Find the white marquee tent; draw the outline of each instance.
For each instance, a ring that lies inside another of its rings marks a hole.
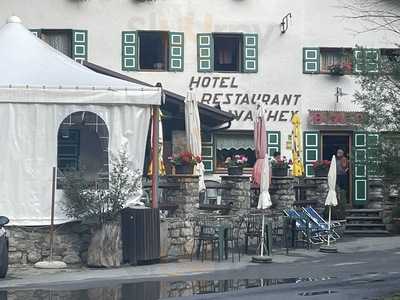
[[[18,17],[10,17],[7,22],[0,30],[0,124],[1,128],[0,139],[0,215],[7,215],[13,225],[41,225],[50,223],[52,166],[57,166],[57,135],[60,124],[69,115],[78,111],[88,111],[96,114],[104,120],[108,128],[109,136],[109,152],[117,154],[122,144],[127,144],[130,164],[135,169],[142,170],[144,161],[146,138],[151,115],[151,105],[160,105],[161,93],[159,89],[146,87],[96,73],[60,53],[36,37],[22,25]],[[57,189],[56,200],[55,223],[67,222],[59,204],[63,192]]]

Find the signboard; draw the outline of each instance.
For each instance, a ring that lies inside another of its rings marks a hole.
[[[236,121],[239,129],[252,129],[253,125],[254,115],[257,104],[263,102],[266,107],[266,122],[277,122],[281,125],[290,123],[292,116],[299,111],[302,95],[294,93],[274,93],[263,91],[250,91],[245,88],[241,88],[239,80],[237,76],[192,76],[189,83],[189,89],[196,89],[199,101],[210,106],[220,106],[222,109],[230,112],[236,116]]]
[[[362,124],[364,119],[364,113],[360,112],[347,112],[325,111],[309,111],[309,123],[312,125],[321,125],[344,126],[349,126]]]

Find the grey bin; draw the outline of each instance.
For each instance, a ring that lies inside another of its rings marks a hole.
[[[138,209],[127,208],[122,210],[121,226],[122,230],[122,238],[123,258],[124,262],[133,265],[139,265],[157,263],[160,261],[160,220],[159,209],[148,208]]]

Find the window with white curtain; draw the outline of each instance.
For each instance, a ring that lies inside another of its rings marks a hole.
[[[57,50],[70,57],[72,57],[72,30],[42,30],[41,33],[41,39],[43,40],[48,44]]]
[[[335,66],[344,66],[345,74],[351,74],[352,68],[352,48],[320,48],[320,73],[330,73],[332,68]]]
[[[254,165],[256,160],[254,142],[253,133],[243,134],[236,133],[234,134],[223,134],[215,135],[216,158],[215,159],[216,169],[225,169],[225,161],[227,157],[231,157],[235,155],[245,155],[248,159],[247,168],[252,168]]]

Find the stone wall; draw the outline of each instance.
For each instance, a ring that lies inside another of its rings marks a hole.
[[[176,210],[167,218],[163,219],[163,222],[167,223],[168,231],[167,240],[163,240],[160,242],[168,248],[168,256],[179,257],[187,257],[191,254],[193,243],[193,229],[190,220],[193,216],[199,212],[198,208],[199,200],[199,180],[198,176],[184,175],[165,176],[166,182],[174,186],[178,186],[178,188],[172,189],[167,193],[167,202],[173,203],[177,205]]]
[[[394,229],[392,217],[392,212],[394,208],[399,206],[400,204],[400,182],[397,180],[384,180],[384,184],[383,188],[384,194],[384,199],[382,207],[383,211],[382,215],[383,219],[383,221],[387,226],[387,228],[390,232]]]
[[[7,231],[10,245],[9,252],[9,261],[11,265],[26,264],[33,264],[42,260],[48,259],[50,253],[49,232],[49,226],[7,226]],[[78,264],[87,262],[87,251],[91,236],[89,227],[78,222],[71,222],[61,225],[57,225],[55,230],[53,259],[57,260],[61,260],[68,264]]]
[[[369,186],[368,187],[368,208],[381,209],[383,209],[384,203],[384,188],[383,179],[379,178],[370,177],[368,181]]]
[[[272,210],[279,214],[283,212],[283,210],[288,208],[292,208],[295,201],[294,178],[292,177],[272,177],[271,187],[270,188],[270,192],[272,204]]]
[[[305,198],[307,202],[310,202],[315,203],[314,207],[317,211],[321,212],[323,211],[325,206],[325,202],[328,192],[329,189],[327,181],[327,177],[311,177],[309,178],[304,178],[304,184],[307,188],[305,190]]]
[[[223,205],[232,205],[232,208],[237,210],[248,209],[250,208],[251,187],[250,180],[250,176],[221,176],[221,182],[222,192],[221,201]]]

